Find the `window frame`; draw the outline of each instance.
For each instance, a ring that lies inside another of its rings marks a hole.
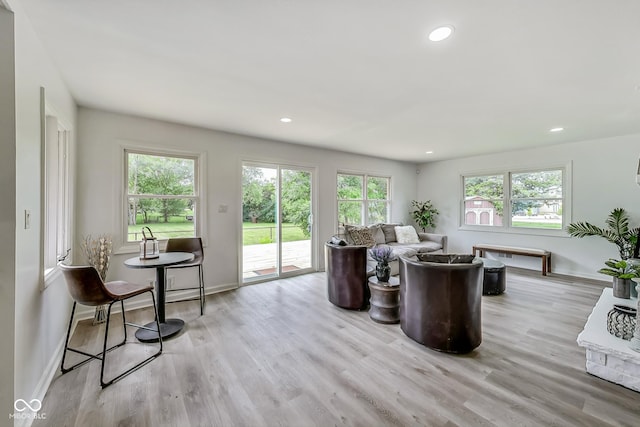
[[[70,160],[71,152],[72,128],[45,99],[45,89],[41,87],[41,210],[40,214],[42,243],[41,255],[42,275],[42,289],[46,288],[53,280],[59,262],[69,262],[71,258],[71,164]],[[24,223],[25,228],[33,226],[33,218],[30,212],[25,211]]]
[[[460,191],[461,199],[459,203],[459,230],[466,231],[483,231],[493,233],[503,233],[537,235],[561,237],[567,237],[566,228],[572,221],[571,207],[572,203],[572,162],[558,164],[550,164],[542,166],[536,166],[465,172],[460,175]],[[523,198],[512,197],[512,175],[516,174],[552,171],[560,170],[562,174],[562,195],[560,199],[562,204],[562,223],[560,228],[548,229],[543,228],[513,227],[512,222],[512,205],[514,200],[522,200]],[[489,225],[466,224],[466,204],[465,179],[473,177],[493,176],[496,175],[503,175],[503,196],[502,200],[504,208],[503,217],[503,224],[499,226]]]
[[[121,180],[119,188],[119,203],[117,203],[118,232],[114,239],[114,254],[123,254],[137,252],[139,248],[139,241],[128,241],[128,203],[130,196],[128,182],[128,153],[165,157],[173,157],[190,159],[194,161],[194,195],[185,195],[175,196],[175,198],[184,198],[193,199],[195,207],[194,216],[194,235],[202,238],[204,247],[206,244],[206,220],[207,216],[206,191],[206,153],[147,144],[128,141],[121,141],[118,155]],[[158,238],[162,248],[168,239]],[[158,198],[166,198],[166,196],[158,195]],[[133,195],[138,198],[141,195]]]
[[[357,172],[339,170],[336,174],[336,208],[335,210],[337,222],[337,229],[339,232],[343,224],[340,217],[339,208],[341,202],[355,202],[361,204],[361,224],[348,224],[351,225],[373,225],[369,223],[369,206],[370,202],[381,202],[386,204],[386,218],[383,222],[388,223],[390,222],[392,199],[391,189],[392,187],[391,183],[392,177],[381,174]],[[362,199],[342,199],[338,198],[338,181],[340,175],[345,175],[362,177],[362,187],[361,189],[363,197]],[[387,180],[387,199],[369,199],[368,196],[367,186],[369,178],[379,178]]]

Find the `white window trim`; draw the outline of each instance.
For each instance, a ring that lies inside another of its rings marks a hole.
[[[126,163],[127,159],[126,151],[163,156],[191,157],[195,159],[195,173],[196,185],[194,197],[197,201],[198,211],[195,223],[195,235],[202,238],[203,246],[207,246],[207,214],[206,189],[207,181],[206,177],[207,153],[203,151],[192,151],[183,149],[127,140],[119,140],[117,147],[117,167],[120,177],[120,181],[114,197],[118,202],[113,204],[118,210],[114,212],[115,224],[114,229],[119,231],[113,237],[113,254],[128,254],[139,252],[139,242],[127,242],[125,237],[128,232],[128,225],[126,213],[126,200],[128,184]],[[162,246],[166,241],[160,240]]]
[[[72,238],[71,217],[72,213],[71,208],[71,137],[72,128],[67,120],[62,117],[46,99],[44,86],[40,88],[41,112],[41,206],[40,218],[41,240],[41,258],[42,274],[41,286],[43,290],[60,275],[56,263],[64,258],[68,263],[71,258],[71,244]],[[51,159],[57,162],[54,166],[55,176],[49,176]],[[50,216],[50,212],[55,212],[55,217]],[[55,190],[51,189],[50,185],[55,185]],[[55,202],[55,210],[51,207]],[[57,200],[50,200],[53,196]]]
[[[367,178],[381,178],[388,179],[388,199],[382,200],[376,199],[372,201],[385,202],[387,206],[386,222],[391,222],[392,202],[392,177],[384,174],[342,170],[338,170],[335,176],[336,177],[334,186],[337,196],[338,175],[346,175],[359,176],[363,177],[363,184],[362,193],[365,199],[340,199],[336,197],[336,203],[334,211],[336,216],[336,229],[338,233],[343,233],[342,224],[338,210],[340,202],[358,202],[362,203],[362,212],[361,212],[363,224],[351,224],[354,225],[372,225],[368,223],[368,204],[369,200],[366,193],[367,187]]]
[[[459,225],[458,229],[461,231],[481,231],[491,233],[499,233],[533,235],[542,236],[565,237],[570,237],[566,232],[566,228],[572,221],[572,162],[565,163],[556,163],[523,167],[464,172],[460,175],[459,188],[459,195],[462,200],[458,203],[459,215]],[[503,201],[505,208],[510,207],[511,183],[511,174],[542,171],[549,170],[559,170],[563,170],[562,191],[563,195],[562,199],[563,203],[562,207],[563,211],[562,220],[563,220],[561,229],[547,229],[515,227],[511,227],[511,215],[507,216],[503,216],[505,223],[501,226],[469,225],[465,224],[465,218],[464,181],[465,177],[495,175],[503,175],[504,196]]]

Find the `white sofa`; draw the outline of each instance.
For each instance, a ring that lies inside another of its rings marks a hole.
[[[419,241],[415,243],[406,243],[401,238],[399,242],[396,233],[396,227],[403,227],[402,224],[394,223],[384,223],[367,226],[361,226],[343,225],[343,233],[339,236],[350,245],[362,245],[366,246],[370,249],[374,247],[387,246],[392,247],[393,259],[389,264],[391,268],[391,275],[399,275],[399,266],[398,257],[403,256],[407,258],[413,257],[420,253],[447,253],[447,236],[440,234],[421,232],[416,231]],[[375,274],[375,268],[377,263],[368,252],[367,268],[369,276]],[[373,240],[368,239],[370,234]]]

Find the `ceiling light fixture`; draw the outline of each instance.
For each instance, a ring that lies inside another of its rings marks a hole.
[[[453,33],[454,29],[452,26],[442,26],[437,28],[430,32],[429,36],[429,40],[435,42],[443,41],[444,40],[448,38]]]
[[[424,153],[429,154],[433,154],[433,151],[427,151]]]
[[[553,132],[560,132],[564,130],[564,128],[562,127],[554,127],[556,128],[552,128],[548,131]]]
[[[279,120],[283,123],[291,123],[292,121],[292,119],[288,117],[283,117]]]

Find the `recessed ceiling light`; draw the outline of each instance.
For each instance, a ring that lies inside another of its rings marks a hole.
[[[426,154],[433,154],[433,151],[426,151]]]
[[[288,117],[283,117],[279,120],[283,123],[288,123],[292,122],[292,119]]]
[[[454,29],[452,26],[442,26],[433,30],[429,35],[429,40],[436,42],[445,40],[446,39],[453,33]]]
[[[560,132],[564,130],[564,128],[562,127],[554,127],[556,128],[552,128],[548,131],[553,132]]]

